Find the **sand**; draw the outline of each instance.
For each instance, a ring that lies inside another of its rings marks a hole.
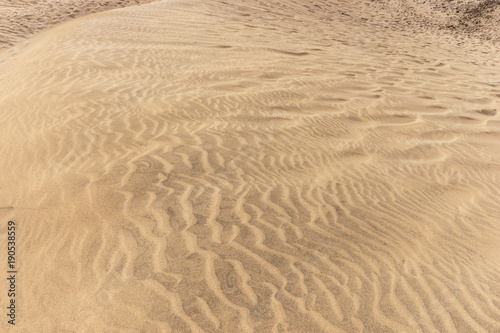
[[[496,44],[479,39],[461,39],[429,26],[413,32],[398,28],[393,13],[365,1],[236,0],[232,1],[169,0],[82,16],[25,36],[0,54],[0,243],[6,244],[8,220],[16,222],[16,326],[9,325],[4,314],[0,331],[33,332],[500,332],[500,53]],[[0,278],[0,305],[5,308],[9,303],[7,279]],[[7,254],[4,250],[2,276],[7,277]]]
[[[11,47],[43,30],[56,25],[62,22],[93,13],[129,6],[136,6],[154,1],[155,0],[0,0],[0,50]]]

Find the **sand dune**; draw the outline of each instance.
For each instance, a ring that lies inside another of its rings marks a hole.
[[[155,0],[51,0],[0,0],[0,50],[13,46],[43,30],[62,22],[86,15],[107,10],[129,6],[136,6],[154,1]]]
[[[76,18],[37,35],[13,52],[4,51],[0,69],[0,231],[4,240],[8,219],[18,223],[19,261],[17,329],[21,332],[500,332],[500,114],[499,54],[493,46],[472,42],[458,46],[453,38],[385,29],[383,14],[371,10],[365,1],[238,0],[234,1],[169,0]],[[1,291],[0,304],[8,304],[7,294]],[[13,329],[3,320],[2,330]]]

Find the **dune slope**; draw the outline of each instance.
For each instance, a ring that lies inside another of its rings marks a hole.
[[[231,1],[171,0],[82,17],[60,25],[34,37],[23,48],[0,63],[0,229],[4,239],[8,220],[17,221],[19,246],[18,329],[30,332],[500,332],[500,175],[499,54],[480,44],[457,46],[452,39],[387,30],[383,16],[368,12],[369,1]],[[0,304],[8,304],[7,293],[1,292]]]

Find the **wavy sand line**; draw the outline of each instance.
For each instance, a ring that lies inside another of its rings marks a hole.
[[[484,54],[445,45],[440,37],[409,36],[383,28],[383,17],[370,16],[363,1],[332,3],[324,0],[305,5],[299,1],[262,2],[251,0],[228,3],[188,0],[163,2],[94,15],[64,23],[31,39],[16,55],[0,64],[0,120],[6,127],[1,133],[0,188],[3,219],[16,219],[23,226],[18,237],[24,249],[18,260],[23,264],[21,328],[25,331],[103,331],[198,332],[359,332],[363,331],[488,332],[500,331],[500,274],[498,257],[499,178],[497,98],[500,90],[494,67]],[[353,25],[361,15],[371,18]]]

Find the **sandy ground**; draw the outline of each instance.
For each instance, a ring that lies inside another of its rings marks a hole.
[[[386,17],[385,25],[390,25],[392,29],[402,30],[412,32],[429,33],[431,38],[437,34],[443,35],[444,34],[454,36],[459,40],[471,38],[484,42],[492,42],[498,45],[500,41],[500,0],[379,0],[371,3],[376,10]]]
[[[13,46],[29,37],[41,31],[65,21],[93,13],[129,6],[138,6],[155,0],[0,0],[0,50]]]
[[[6,244],[8,220],[16,221],[16,327],[9,326],[3,314],[0,331],[35,332],[500,332],[500,53],[494,41],[474,34],[458,45],[456,36],[414,20],[414,30],[397,28],[413,15],[398,16],[395,2],[300,0],[261,1],[257,0],[214,1],[168,0],[70,19],[38,34],[20,33],[17,44],[0,53],[0,243]],[[0,306],[9,306],[7,279],[0,278]],[[7,278],[6,250],[2,272]]]

